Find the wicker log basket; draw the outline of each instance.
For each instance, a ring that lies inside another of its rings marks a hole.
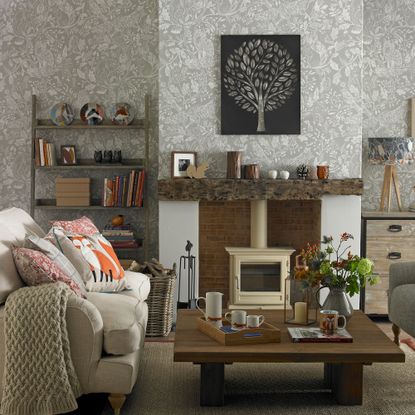
[[[142,272],[150,277],[151,289],[147,301],[149,311],[148,322],[146,332],[146,336],[153,337],[167,336],[171,331],[173,320],[173,315],[174,295],[176,284],[176,264],[173,265],[173,269],[164,268],[154,257],[150,262],[146,262],[142,265],[134,261],[130,266],[129,270],[137,272]]]

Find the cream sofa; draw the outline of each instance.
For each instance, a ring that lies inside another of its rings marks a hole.
[[[145,275],[126,271],[126,277],[133,290],[115,294],[89,293],[87,299],[82,299],[74,295],[70,296],[66,316],[72,359],[84,394],[95,393],[109,393],[109,399],[115,414],[119,414],[126,395],[130,393],[137,379],[139,361],[142,354],[148,314],[146,299],[150,290],[149,280]],[[4,361],[4,304],[9,294],[23,286],[14,264],[10,248],[12,244],[21,246],[28,231],[43,237],[44,232],[27,213],[20,209],[12,208],[0,212],[0,337],[0,395],[2,388]]]

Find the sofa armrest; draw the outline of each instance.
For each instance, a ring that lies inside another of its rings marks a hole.
[[[98,363],[102,356],[103,338],[103,321],[101,315],[98,310],[92,303],[73,294],[69,297],[67,306],[66,317],[67,327],[70,344],[72,360],[79,380],[82,388],[83,393],[88,393],[91,388],[90,383],[94,381],[94,376]]]
[[[411,284],[415,284],[415,262],[414,261],[410,262],[405,262],[395,263],[390,266],[389,275],[388,305],[390,308],[390,301],[393,290],[397,287],[402,285]]]

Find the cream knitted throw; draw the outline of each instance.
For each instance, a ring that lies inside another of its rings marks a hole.
[[[70,290],[64,283],[54,283],[33,287],[27,287],[17,290],[8,297],[5,308],[5,366],[1,412],[5,415],[46,415],[70,412],[77,408],[76,397],[80,396],[81,390],[72,362],[65,318],[68,296],[72,295]]]

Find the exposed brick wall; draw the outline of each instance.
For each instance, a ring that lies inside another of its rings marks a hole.
[[[202,296],[208,291],[219,291],[224,293],[224,306],[229,301],[229,256],[224,247],[248,247],[250,243],[250,201],[207,202],[202,200],[199,204],[199,291]],[[320,201],[268,201],[268,243],[269,247],[282,246],[291,246],[298,250],[302,248],[308,241],[320,241],[321,223],[320,215],[321,205]]]

